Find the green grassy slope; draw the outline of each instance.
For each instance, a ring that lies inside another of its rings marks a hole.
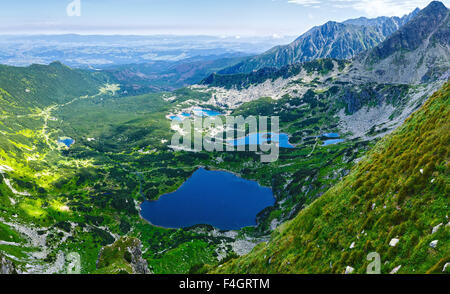
[[[0,65],[0,89],[0,96],[5,91],[11,95],[5,95],[13,98],[14,103],[22,106],[35,107],[43,107],[57,103],[59,104],[67,102],[76,97],[97,94],[99,87],[111,80],[110,76],[104,73],[98,72],[91,72],[80,70],[72,69],[58,62],[54,62],[49,65],[32,65],[28,67],[16,67]]]
[[[450,83],[447,83],[443,88],[432,96],[421,109],[412,115],[401,128],[381,141],[376,146],[353,170],[346,178],[301,212],[295,219],[286,223],[273,233],[271,241],[259,245],[248,255],[231,261],[218,268],[212,269],[213,273],[344,273],[346,267],[350,266],[355,269],[354,273],[365,273],[369,263],[366,259],[368,252],[378,252],[381,257],[381,273],[388,273],[400,265],[399,273],[409,273],[442,272],[445,263],[450,261],[450,232],[448,216],[449,206],[449,179],[450,107],[449,103]],[[395,247],[389,245],[393,237],[400,240]],[[438,239],[437,247],[433,248],[430,243]],[[433,228],[442,223],[437,232],[432,233]]]
[[[49,125],[61,122],[54,115],[56,110],[78,100],[82,100],[107,98],[112,85],[105,84],[108,80],[106,75],[71,69],[59,63],[53,63],[47,66],[35,65],[25,68],[0,65],[0,210],[0,218],[8,221],[15,217],[22,224],[33,226],[48,226],[79,218],[65,207],[71,197],[64,193],[71,190],[67,186],[76,186],[77,174],[88,174],[93,172],[92,164],[87,161],[64,157],[65,149],[58,146],[57,139],[65,134]],[[0,224],[0,251],[19,259],[18,264],[23,264],[27,261],[29,251],[35,250],[14,227]],[[54,234],[55,238],[47,238],[49,248],[62,237]],[[52,252],[46,262],[52,262],[55,256]],[[70,178],[72,184],[61,181]],[[98,251],[91,255],[97,257]]]
[[[54,115],[54,111],[77,100],[90,99],[94,97],[107,97],[107,89],[112,85],[106,84],[108,77],[103,74],[71,69],[59,63],[53,63],[47,66],[43,65],[33,65],[25,68],[0,65],[0,164],[5,165],[15,171],[16,175],[22,177],[21,181],[30,183],[36,174],[55,167],[61,158],[60,150],[57,149],[57,141],[59,136],[65,136],[62,132],[48,126],[58,120]],[[48,182],[40,187],[48,186]],[[46,180],[53,181],[55,177]],[[41,176],[42,182],[46,181]]]

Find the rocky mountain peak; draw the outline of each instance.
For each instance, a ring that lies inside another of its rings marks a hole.
[[[446,80],[450,75],[450,24],[449,9],[440,2],[435,1],[431,3],[408,22],[384,41],[372,49],[362,53],[354,59],[354,66],[359,69],[359,76],[366,76],[370,81],[410,84],[415,84],[437,80]]]
[[[377,60],[381,60],[386,58],[399,50],[406,50],[411,51],[417,49],[425,40],[429,40],[432,34],[438,33],[440,29],[448,30],[448,18],[449,10],[441,2],[435,1],[430,3],[427,7],[422,10],[406,24],[369,53],[369,62],[373,62]],[[449,34],[440,34],[437,41],[443,44],[448,44]]]

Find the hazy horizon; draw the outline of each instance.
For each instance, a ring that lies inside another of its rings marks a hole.
[[[194,1],[172,0],[168,1],[158,0],[131,0],[127,1],[113,0],[54,0],[32,1],[24,0],[4,3],[0,12],[2,23],[0,27],[0,35],[60,35],[75,34],[79,35],[154,36],[160,35],[181,36],[242,37],[265,37],[280,38],[288,36],[298,36],[313,27],[329,21],[343,21],[347,19],[363,17],[372,18],[382,16],[402,16],[409,13],[416,8],[422,8],[429,4],[431,0],[290,0],[246,0],[212,1],[200,0]],[[450,0],[443,0],[444,5],[449,6]],[[78,11],[76,1],[81,2]],[[72,2],[71,10],[66,10]]]

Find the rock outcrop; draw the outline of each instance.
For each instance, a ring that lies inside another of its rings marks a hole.
[[[13,263],[5,257],[0,254],[0,274],[16,274],[18,273]]]
[[[124,273],[133,274],[149,274],[150,272],[147,262],[142,256],[142,245],[139,239],[131,237],[123,237],[112,244],[101,249],[97,263],[97,273],[120,274]]]

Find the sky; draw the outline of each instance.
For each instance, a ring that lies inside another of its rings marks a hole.
[[[275,37],[300,35],[315,25],[320,25],[330,20],[339,21],[362,16],[368,17],[387,16],[401,16],[410,12],[416,7],[423,8],[432,0],[265,0],[14,0],[0,0],[0,34],[61,34],[66,33],[89,34],[123,34],[150,35],[161,34],[184,35],[243,36],[270,36]],[[443,0],[445,6],[450,7],[450,0]]]

